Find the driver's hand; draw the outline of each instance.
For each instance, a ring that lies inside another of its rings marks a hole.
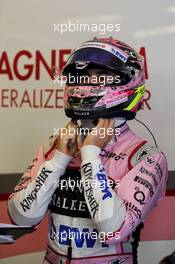
[[[66,126],[63,134],[61,133],[59,133],[57,140],[57,150],[64,153],[65,154],[71,156],[73,156],[77,150],[77,125],[78,125],[76,121],[70,121]],[[71,133],[68,132],[72,131],[71,132]],[[74,134],[73,132],[74,130]]]
[[[92,129],[96,129],[96,132],[94,133],[90,133],[85,139],[82,145],[82,147],[86,145],[94,145],[100,148],[102,148],[111,141],[113,135],[114,134],[110,132],[113,131],[114,131],[114,119],[112,119],[100,118],[98,123],[96,127]],[[101,134],[100,129],[103,128],[103,135]]]

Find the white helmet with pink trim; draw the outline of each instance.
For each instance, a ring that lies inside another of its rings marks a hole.
[[[114,40],[113,38],[97,38],[83,43],[72,52],[63,70],[62,74],[67,77],[67,80],[64,95],[64,100],[65,112],[68,117],[79,119],[94,119],[104,117],[108,118],[119,117],[124,117],[127,119],[133,119],[135,116],[137,111],[140,110],[143,102],[145,90],[145,84],[144,61],[143,57],[136,52],[132,47],[118,40]],[[101,69],[109,75],[112,74],[113,78],[105,79],[105,83],[101,84],[96,81],[95,85],[92,81],[80,82],[80,77],[86,75],[89,69]],[[74,82],[69,80],[74,76]]]

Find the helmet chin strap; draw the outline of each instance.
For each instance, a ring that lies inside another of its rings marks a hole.
[[[126,122],[126,118],[124,117],[116,117],[115,120],[115,127],[117,127],[121,126]]]
[[[96,120],[93,119],[82,119],[80,120],[81,126],[81,127],[91,129],[96,126],[94,121]],[[115,120],[115,127],[118,127],[122,125],[126,122],[126,118],[124,117],[116,117]]]

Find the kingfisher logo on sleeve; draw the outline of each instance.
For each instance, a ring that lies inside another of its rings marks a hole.
[[[42,187],[44,184],[50,173],[52,173],[52,171],[50,170],[45,169],[45,167],[43,167],[40,173],[35,182],[36,183],[33,190],[29,193],[27,197],[20,202],[21,205],[24,212],[25,212],[30,209],[32,204],[36,199],[39,191]]]

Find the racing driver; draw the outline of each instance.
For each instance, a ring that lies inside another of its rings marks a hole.
[[[66,126],[66,131],[73,129],[74,133],[52,135],[41,145],[35,158],[22,177],[9,199],[8,208],[12,220],[19,225],[38,225],[44,217],[49,210],[49,229],[47,249],[43,263],[60,264],[117,264],[122,263],[126,264],[137,263],[137,249],[140,232],[144,220],[150,212],[160,201],[165,194],[167,178],[167,163],[164,154],[155,146],[138,136],[129,128],[127,121],[135,118],[137,111],[142,108],[145,90],[144,62],[142,57],[130,46],[121,41],[111,38],[97,38],[83,43],[73,51],[66,64],[62,73],[64,77],[74,76],[74,82],[68,77],[64,93],[64,104],[66,116],[72,119]],[[106,132],[104,136],[100,136],[102,129]],[[84,135],[78,132],[84,128]],[[80,81],[81,76],[89,77],[84,79]],[[105,82],[101,83],[102,77]]]

